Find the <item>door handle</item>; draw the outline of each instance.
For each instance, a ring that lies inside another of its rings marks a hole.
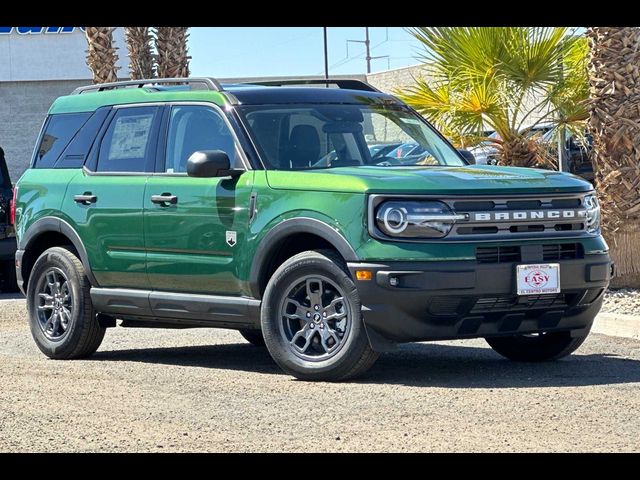
[[[157,204],[163,206],[168,206],[169,204],[174,205],[178,203],[178,197],[169,193],[164,193],[160,195],[152,195],[151,198],[152,203]]]
[[[91,192],[85,192],[84,194],[80,195],[75,195],[73,200],[77,203],[84,205],[89,205],[97,202],[97,196],[92,194]]]

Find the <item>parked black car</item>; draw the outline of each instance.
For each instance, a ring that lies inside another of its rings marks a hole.
[[[567,132],[565,150],[567,157],[568,172],[579,176],[593,183],[595,175],[592,160],[593,138],[587,131],[583,136],[579,137],[570,132]],[[544,134],[542,141],[547,143],[551,146],[553,151],[557,153],[557,147],[556,132],[551,131]]]
[[[14,264],[14,260],[16,248],[16,239],[12,219],[12,209],[13,189],[5,159],[4,151],[0,147],[0,290],[5,291],[17,291],[17,287]]]

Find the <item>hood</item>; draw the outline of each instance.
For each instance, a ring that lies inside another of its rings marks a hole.
[[[470,195],[522,193],[552,193],[588,191],[593,188],[591,184],[582,178],[570,174],[547,170],[517,167],[502,167],[486,165],[441,167],[435,166],[396,167],[371,166],[334,168],[302,171],[267,171],[268,185],[276,189],[366,193],[448,194],[466,194]]]

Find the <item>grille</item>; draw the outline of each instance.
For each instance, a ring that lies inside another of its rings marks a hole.
[[[480,247],[476,248],[476,258],[479,263],[498,263],[519,262],[521,258],[520,248],[518,245],[513,247]]]
[[[585,194],[567,194],[563,195],[546,195],[536,198],[527,197],[460,199],[443,200],[458,214],[466,215],[467,219],[456,223],[447,238],[455,239],[543,238],[566,235],[569,231],[574,235],[585,231],[586,211],[581,202]]]
[[[486,313],[496,311],[511,311],[520,310],[541,309],[553,307],[558,307],[567,308],[566,295],[562,294],[553,294],[533,296],[525,296],[521,297],[515,296],[503,296],[479,298],[471,310],[470,314],[479,313]]]
[[[431,315],[440,316],[447,316],[456,315],[459,309],[462,302],[462,298],[458,297],[445,296],[443,297],[434,297],[431,302],[429,306],[428,311]]]
[[[478,263],[501,263],[520,262],[522,258],[520,246],[499,246],[495,247],[476,247],[476,258]],[[580,243],[564,243],[562,244],[546,244],[542,245],[542,261],[570,260],[575,259],[584,258],[584,249]]]
[[[573,243],[569,244],[559,244],[543,245],[543,261],[564,260],[582,258],[584,257],[583,248],[581,244],[577,243]]]

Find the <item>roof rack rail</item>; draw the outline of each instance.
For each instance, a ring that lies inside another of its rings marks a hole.
[[[224,90],[216,79],[208,77],[194,77],[192,78],[163,78],[147,79],[124,81],[91,85],[76,88],[71,95],[76,95],[84,93],[95,92],[125,88],[134,88],[153,87],[154,85],[171,84],[199,84],[204,85],[207,90],[218,91]]]
[[[291,79],[275,80],[255,81],[249,83],[256,85],[273,86],[306,85],[335,85],[341,89],[349,89],[376,92],[380,91],[370,84],[364,81],[351,78],[331,78],[327,79],[323,78],[302,78],[300,79]]]

